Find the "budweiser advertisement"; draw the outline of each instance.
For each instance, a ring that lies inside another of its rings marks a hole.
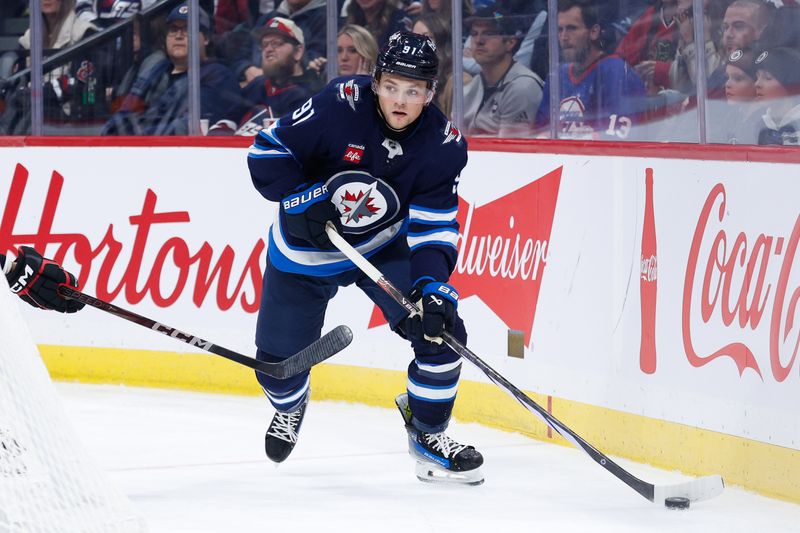
[[[521,388],[800,449],[800,423],[793,410],[800,401],[799,323],[800,271],[796,257],[800,230],[800,207],[788,200],[800,192],[792,165],[547,154],[473,152],[459,183],[459,258],[451,280],[461,293],[459,309],[468,327],[470,347]],[[85,291],[245,353],[252,353],[256,314],[260,300],[267,232],[277,208],[254,191],[248,175],[244,148],[9,147],[0,149],[0,252],[27,243],[63,263],[77,275]],[[356,341],[332,362],[403,371],[411,354],[405,342],[391,333],[373,304],[355,288],[346,288],[329,305],[326,328],[343,322],[353,329]],[[42,344],[182,351],[192,349],[91,310],[71,317],[25,310],[35,337]],[[508,357],[508,330],[522,331],[525,357]],[[465,367],[464,379],[485,380],[478,372]]]

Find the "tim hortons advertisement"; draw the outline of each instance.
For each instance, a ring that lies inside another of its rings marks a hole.
[[[691,425],[800,449],[800,422],[794,411],[800,400],[799,327],[800,269],[795,258],[800,234],[800,209],[793,200],[800,191],[792,165],[536,154],[473,152],[459,183],[459,259],[451,280],[461,293],[459,311],[466,321],[471,349],[522,389]],[[78,276],[83,291],[243,353],[253,353],[255,320],[260,298],[267,234],[276,206],[262,198],[250,184],[244,148],[0,148],[0,252],[26,243],[59,261]],[[187,351],[187,346],[93,309],[67,317],[24,309],[36,340],[45,344]],[[355,288],[343,289],[328,307],[326,329],[345,323],[355,332],[355,342],[331,362],[403,370],[412,354],[404,342],[390,332],[378,310]],[[524,338],[524,357],[508,357],[509,330]],[[466,365],[464,379],[486,381],[480,373]]]

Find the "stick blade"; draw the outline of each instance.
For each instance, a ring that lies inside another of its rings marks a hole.
[[[281,379],[285,379],[293,376],[305,371],[338,353],[349,345],[353,339],[352,331],[345,325],[339,325],[299,352],[280,363],[280,368],[277,377]]]
[[[693,502],[706,500],[720,495],[724,489],[724,482],[721,476],[716,475],[697,478],[686,482],[670,485],[656,485],[654,488],[654,498],[653,502],[663,506],[666,498],[675,497],[684,497]]]

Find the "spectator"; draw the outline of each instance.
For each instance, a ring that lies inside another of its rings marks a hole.
[[[77,0],[75,7],[75,11],[79,19],[89,22],[93,22],[101,27],[108,27],[120,19],[129,17],[139,12],[143,8],[141,0]]]
[[[304,32],[290,19],[277,17],[268,21],[265,25],[252,31],[254,35],[259,41],[262,48],[262,75],[256,78],[243,89],[242,93],[250,108],[243,116],[228,117],[214,125],[209,133],[213,135],[253,135],[282,116],[298,108],[312,96],[317,75],[304,69],[302,62],[304,50]]]
[[[669,75],[669,69],[677,51],[678,37],[677,24],[674,19],[676,12],[678,0],[657,0],[656,4],[646,9],[635,21],[626,35],[622,39],[616,50],[616,54],[633,67],[644,83],[648,94],[655,94],[663,89],[670,88]]]
[[[466,132],[471,135],[510,137],[528,137],[532,135],[535,116],[542,97],[542,80],[531,71],[521,64],[513,60],[513,55],[519,48],[522,34],[512,17],[504,10],[489,7],[477,12],[470,22],[470,36],[473,44],[472,55],[481,68],[481,73],[470,81],[464,90],[464,119]]]
[[[339,30],[337,41],[337,72],[339,76],[371,75],[374,68],[378,52],[378,46],[373,36],[362,26],[347,24]],[[309,68],[320,74],[327,60],[321,57],[309,62]]]
[[[283,0],[277,8],[258,18],[255,27],[262,28],[271,20],[275,18],[282,18],[291,20],[299,27],[307,38],[304,48],[304,55],[305,61],[310,62],[319,57],[325,57],[327,52],[326,40],[327,28],[325,0]],[[227,54],[228,62],[240,81],[242,87],[246,86],[257,77],[262,75],[260,64],[262,60],[260,44],[258,40],[254,43],[250,37],[245,37],[242,31],[233,31],[226,36],[226,40],[230,41],[226,47],[234,49]]]
[[[424,35],[430,38],[436,46],[436,51],[439,61],[438,80],[442,87],[436,91],[434,103],[448,118],[452,112],[453,84],[452,74],[453,64],[451,34],[448,25],[444,24],[439,16],[433,13],[425,13],[413,24],[413,32]],[[472,76],[465,72],[463,76],[463,85],[465,86],[471,81]]]
[[[719,52],[713,41],[715,18],[713,14],[720,6],[720,0],[708,0],[706,4],[705,23],[705,51],[707,59],[708,91],[709,98],[723,98],[726,77],[724,59],[736,50],[751,47],[756,40],[760,38],[771,19],[771,8],[761,0],[735,0],[725,9],[720,28],[722,35]],[[694,94],[696,81],[696,49],[694,41],[693,14],[691,7],[691,0],[679,0],[677,18],[679,25],[679,36],[678,52],[670,70],[671,86],[685,94]]]
[[[43,44],[45,50],[51,50],[65,48],[76,43],[97,30],[96,26],[89,22],[79,19],[75,13],[75,0],[42,0],[41,5],[44,25],[43,30],[44,37]],[[19,39],[20,46],[26,50],[30,50],[30,28]]]
[[[761,115],[763,111],[763,105],[756,101],[756,74],[755,55],[751,49],[737,50],[730,54],[726,62],[725,102],[714,100],[708,100],[708,115],[713,118],[709,122],[708,141],[729,144],[756,144],[761,123]]]
[[[254,6],[250,0],[218,0],[214,12],[214,33],[220,35],[233,30],[240,24],[251,28],[258,15],[257,6]]]
[[[783,46],[762,52],[756,60],[757,77],[756,86],[756,98],[769,106],[763,117],[763,124],[758,136],[758,144],[763,145],[770,144],[800,146],[800,51]]]
[[[561,138],[582,139],[610,138],[615,139],[627,139],[636,124],[645,89],[640,77],[619,57],[607,54],[603,48],[597,8],[588,0],[558,0],[558,34],[562,64],[560,74],[560,90],[559,129]],[[538,128],[543,128],[550,123],[549,106],[550,83],[546,83],[535,123]]]
[[[326,0],[283,0],[275,11],[271,12],[260,18],[260,23],[276,17],[287,18],[294,22],[302,31],[306,39],[304,48],[306,60],[311,60],[318,57],[325,57],[327,53],[326,38],[327,33],[326,10]],[[259,27],[264,25],[259,23]]]
[[[165,40],[166,58],[134,81],[132,90],[123,101],[119,111],[113,115],[102,131],[104,135],[188,135],[188,68],[189,52],[188,29],[188,5],[183,3],[173,9],[167,17],[167,34]],[[241,104],[240,91],[229,69],[208,57],[207,48],[211,31],[209,18],[206,12],[200,9],[200,33],[198,45],[201,63],[200,77],[201,91],[201,120],[213,123],[238,109]]]
[[[81,120],[96,112],[94,88],[97,80],[97,68],[91,57],[92,53],[88,53],[44,73],[43,99],[44,119],[50,123],[64,124],[72,120]],[[90,23],[78,19],[74,12],[75,0],[42,0],[41,6],[43,25],[43,45],[46,57],[52,51],[69,47],[95,32],[98,28]],[[0,122],[0,134],[28,134],[30,127],[30,86],[26,79],[16,87],[6,86],[8,97]],[[29,53],[7,52],[0,61],[4,77],[30,65]],[[31,46],[31,37],[29,28],[18,40],[21,50],[28,51]]]
[[[391,35],[398,31],[410,29],[411,22],[404,10],[400,8],[395,0],[351,0],[346,9],[347,15],[346,20],[347,24],[355,24],[366,28],[373,36],[378,43],[386,43]]]
[[[452,27],[452,2],[449,0],[423,0],[422,5],[422,14],[432,13],[438,16],[447,27]],[[465,20],[473,15],[474,12],[473,5],[471,0],[462,0],[462,20]]]
[[[547,17],[546,2],[542,0],[498,0],[491,3],[492,7],[501,9],[513,16],[517,27],[521,34],[520,39],[521,43],[513,58],[517,62],[529,67],[541,78],[543,72],[546,76],[547,56]],[[471,55],[472,45],[471,39],[467,38],[463,48],[463,68],[465,72],[475,75],[480,72],[480,67]]]

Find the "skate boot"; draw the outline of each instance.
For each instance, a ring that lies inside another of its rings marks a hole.
[[[301,405],[295,410],[290,412],[284,412],[276,411],[265,436],[265,449],[267,457],[272,461],[276,463],[280,463],[287,459],[295,446],[308,402],[308,393],[305,399]]]
[[[417,461],[416,474],[418,479],[423,482],[480,485],[485,481],[480,468],[483,462],[483,457],[474,447],[460,444],[453,440],[444,433],[426,433],[419,430],[411,424],[412,415],[409,407],[407,394],[398,395],[395,401],[403,417],[408,435],[409,447],[409,454]]]

